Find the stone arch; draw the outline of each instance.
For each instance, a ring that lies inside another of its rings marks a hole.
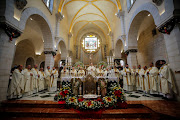
[[[137,49],[137,38],[138,30],[141,24],[140,24],[143,20],[143,18],[149,14],[151,14],[154,20],[156,26],[159,25],[161,21],[158,9],[156,6],[151,3],[148,3],[144,4],[136,10],[131,18],[131,19],[129,23],[127,37],[126,37],[127,39],[126,44],[127,48],[125,49]]]
[[[26,60],[26,65],[25,63],[26,67],[25,65],[26,68],[28,65],[32,65],[30,66],[33,67],[35,60],[34,62],[34,58],[30,57],[29,56]]]
[[[120,39],[116,41],[115,48],[115,52],[114,50],[115,54],[115,58],[117,59],[121,58],[121,53],[124,48],[124,47],[123,43],[121,39]]]
[[[34,21],[35,20],[40,27],[43,35],[44,43],[44,50],[54,50],[54,39],[53,35],[54,37],[53,32],[51,26],[51,25],[48,20],[46,16],[45,16],[43,12],[42,13],[39,9],[32,7],[28,7],[30,8],[27,8],[23,11],[20,19],[19,26],[19,27],[22,32],[25,28],[27,20],[31,17]]]
[[[66,60],[67,54],[67,50],[66,45],[64,39],[60,39],[57,43],[57,52],[58,50],[61,55],[61,60]]]

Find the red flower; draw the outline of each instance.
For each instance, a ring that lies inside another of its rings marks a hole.
[[[66,95],[62,90],[60,93],[61,96],[65,97]]]
[[[91,101],[89,101],[88,104],[89,107],[91,105]]]
[[[97,101],[102,102],[102,99],[98,98]]]
[[[67,94],[68,92],[68,90],[65,90],[64,93]]]
[[[110,101],[111,101],[111,98],[108,97],[107,100]]]
[[[116,95],[114,96],[121,97],[122,92],[119,90],[117,90],[113,93]]]

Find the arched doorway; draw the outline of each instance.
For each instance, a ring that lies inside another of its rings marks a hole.
[[[31,65],[32,68],[34,65],[34,59],[31,57],[29,57],[26,61],[26,67],[29,65]]]
[[[118,40],[117,41],[115,47],[115,57],[116,59],[120,59],[122,57],[121,53],[123,52],[124,48],[122,41],[120,39]]]
[[[46,69],[45,68],[45,61],[41,62],[39,69],[40,68]]]
[[[152,62],[154,63],[158,60],[164,59],[166,60],[167,58],[165,42],[164,37],[156,28],[155,22],[153,17],[151,13],[147,11],[141,11],[135,16],[131,23],[128,35],[128,49],[137,49],[137,53],[135,57],[136,57],[135,59],[137,59],[137,64],[139,64],[142,66],[150,66],[148,65]],[[133,59],[135,58],[131,58]],[[128,60],[127,62],[129,62]]]

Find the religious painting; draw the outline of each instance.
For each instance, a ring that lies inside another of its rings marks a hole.
[[[88,37],[86,38],[85,39],[85,49],[97,49],[97,37]]]

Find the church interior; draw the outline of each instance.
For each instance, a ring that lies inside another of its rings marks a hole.
[[[176,120],[180,119],[180,25],[180,0],[1,0],[0,3],[0,115],[3,120],[65,120],[69,119],[74,120],[82,119],[127,120]]]

